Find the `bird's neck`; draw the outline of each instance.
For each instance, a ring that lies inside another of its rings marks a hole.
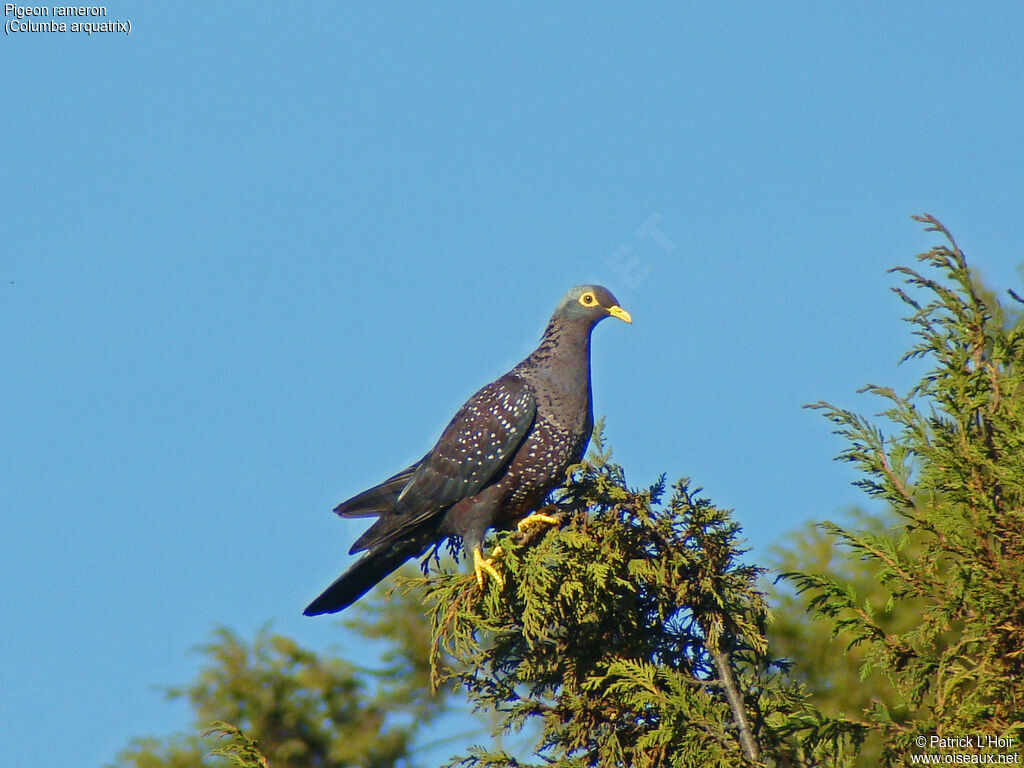
[[[590,341],[592,325],[575,323],[567,324],[551,321],[547,327],[537,348],[519,366],[548,380],[559,388],[567,392],[584,386],[589,395],[590,383]]]

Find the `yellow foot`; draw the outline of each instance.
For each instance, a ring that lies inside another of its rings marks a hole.
[[[478,585],[483,589],[484,581],[484,572],[488,573],[502,588],[504,585],[504,580],[493,564],[494,557],[499,556],[502,552],[500,547],[496,548],[489,559],[484,559],[479,546],[474,548],[473,553],[474,569]]]
[[[560,521],[556,518],[546,514],[538,513],[534,513],[521,520],[517,524],[517,530],[521,532],[532,526],[542,523],[553,525],[557,525]]]

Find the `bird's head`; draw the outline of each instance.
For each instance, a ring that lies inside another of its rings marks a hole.
[[[582,322],[591,326],[609,316],[617,318],[627,323],[632,323],[631,315],[619,306],[618,302],[612,293],[604,287],[596,285],[582,285],[573,288],[563,298],[556,309],[553,319],[571,322]]]

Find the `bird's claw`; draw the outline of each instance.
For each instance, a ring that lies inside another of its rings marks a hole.
[[[522,533],[528,528],[535,525],[543,523],[554,525],[559,524],[559,519],[543,513],[534,513],[521,520],[517,524],[517,530]]]
[[[503,553],[500,547],[495,548],[491,558],[485,559],[479,547],[475,547],[473,551],[474,570],[479,587],[482,589],[484,585],[484,573],[489,574],[497,583],[500,587],[504,587],[504,580],[493,564],[494,557],[499,557]]]

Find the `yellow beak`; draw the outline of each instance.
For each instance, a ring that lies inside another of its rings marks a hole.
[[[630,314],[619,306],[615,305],[607,309],[610,315],[627,323],[632,323],[632,319]]]

